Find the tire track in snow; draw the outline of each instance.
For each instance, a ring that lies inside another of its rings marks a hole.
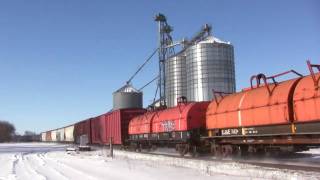
[[[14,156],[14,160],[12,164],[12,174],[15,175],[16,173],[17,164],[19,160],[18,155],[19,154],[15,154]]]
[[[16,174],[16,179],[20,179],[23,180],[27,179],[38,180],[46,180],[46,177],[38,173],[33,167],[29,165],[27,161],[28,161],[26,157],[28,156],[28,153],[23,153],[18,156],[18,160],[16,165],[15,176]]]
[[[80,176],[81,178],[82,179],[89,179],[95,180],[98,179],[94,177],[89,174],[86,173],[77,169],[76,168],[69,165],[63,163],[57,160],[53,159],[49,157],[46,154],[43,156],[46,163],[47,164],[51,167],[55,169],[60,172],[63,176],[68,177],[68,179],[79,179]]]
[[[33,156],[33,153],[29,153],[27,154],[23,154],[22,157],[23,162],[28,169],[34,174],[42,180],[46,180],[47,178],[47,177],[37,171],[37,169],[35,169],[35,166],[30,165],[30,160],[29,158],[32,154]]]
[[[36,154],[30,157],[30,163],[36,167],[37,167],[38,172],[42,173],[42,174],[46,175],[47,179],[51,179],[56,180],[54,179],[64,180],[68,180],[69,178],[62,174],[62,173],[51,166],[50,166],[45,162],[43,154]]]
[[[15,174],[15,168],[17,161],[17,154],[10,154],[6,153],[4,154],[0,154],[0,180],[12,180],[16,179]]]
[[[7,179],[13,180],[17,179],[16,171],[18,160],[19,162],[18,155],[19,154],[14,154],[11,168],[11,175],[10,173],[7,177]]]

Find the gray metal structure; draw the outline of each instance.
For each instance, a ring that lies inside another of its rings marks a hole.
[[[121,88],[113,93],[113,110],[123,109],[132,108],[142,108],[143,106],[143,96],[142,92],[137,90],[130,85],[128,84],[127,84]]]
[[[186,80],[187,88],[187,99],[190,101],[207,101],[212,100],[213,95],[212,90],[228,93],[232,93],[235,92],[235,75],[234,52],[233,47],[230,43],[222,41],[212,36],[210,36],[205,39],[199,42],[194,45],[189,47],[186,51],[186,72],[187,76]]]
[[[165,76],[165,60],[167,59],[174,54],[174,49],[171,45],[173,44],[173,40],[170,34],[173,30],[173,29],[167,22],[167,17],[160,13],[156,15],[155,20],[158,24],[159,42],[159,48],[158,52],[159,58],[159,80],[158,82],[160,106],[166,106],[166,98],[165,89],[166,85]]]
[[[165,80],[166,84],[165,88],[166,100],[166,104],[168,107],[172,107],[177,105],[177,98],[183,96],[187,96],[187,88],[186,84],[187,79],[186,74],[186,58],[185,53],[181,53],[166,60],[165,63]]]

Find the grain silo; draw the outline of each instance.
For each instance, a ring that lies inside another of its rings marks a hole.
[[[127,84],[121,88],[113,93],[113,110],[123,109],[132,108],[141,108],[143,107],[143,103],[142,92],[135,89],[135,88],[128,84]]]
[[[186,69],[187,99],[190,101],[205,101],[212,100],[212,90],[229,93],[235,92],[235,76],[234,53],[233,46],[229,42],[225,42],[218,39],[212,36],[210,36],[205,39],[189,47],[186,51]]]
[[[166,104],[168,107],[172,107],[176,105],[177,105],[177,98],[188,95],[187,94],[186,77],[186,57],[184,52],[183,52],[167,59],[165,62],[165,79],[166,85],[165,89],[166,99]]]

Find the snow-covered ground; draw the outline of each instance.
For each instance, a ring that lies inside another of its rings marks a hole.
[[[55,179],[59,180],[72,179],[78,180],[95,179],[108,179],[117,180],[136,179],[143,180],[184,179],[189,180],[201,179],[207,180],[222,179],[320,179],[320,173],[288,170],[283,170],[271,168],[263,168],[246,164],[213,162],[206,162],[202,160],[188,160],[179,158],[140,154],[131,152],[115,151],[115,159],[107,158],[107,149],[101,149],[96,151],[76,153],[75,152],[67,153],[65,150],[69,145],[38,143],[22,143],[20,144],[0,144],[0,180],[20,179],[22,180]]]

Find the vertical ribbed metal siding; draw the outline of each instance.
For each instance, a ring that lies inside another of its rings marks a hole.
[[[74,131],[74,126],[72,125],[64,128],[65,134],[65,141],[69,142],[73,142],[74,140],[74,135],[73,137]]]
[[[143,106],[143,97],[142,92],[116,92],[114,93],[113,94],[113,110],[125,109],[130,108],[142,108]]]
[[[165,74],[166,90],[165,88],[166,94],[166,102],[168,107],[172,107],[177,105],[177,98],[183,96],[187,96],[187,91],[186,80],[187,82],[186,75],[186,56],[183,54],[181,54],[170,58],[166,60],[165,65]]]
[[[191,101],[207,101],[212,99],[212,90],[226,92],[231,93],[235,92],[235,76],[234,57],[233,46],[229,44],[219,43],[198,43],[187,50],[186,66],[187,72],[187,99]]]
[[[52,134],[51,131],[47,131],[49,132],[46,132],[46,141],[51,142],[52,141],[51,134]]]
[[[41,141],[43,141],[43,142],[47,141],[46,138],[46,132],[42,132],[44,133],[41,133]]]
[[[56,130],[52,130],[51,133],[51,140],[54,142],[58,141],[57,140],[57,132],[56,134],[57,131]]]

